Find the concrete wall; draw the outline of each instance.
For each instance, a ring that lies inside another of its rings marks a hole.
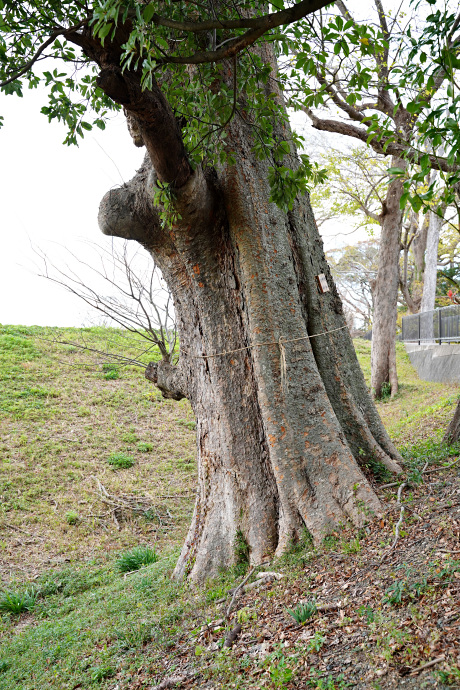
[[[416,370],[420,378],[424,380],[443,383],[460,383],[460,345],[456,344],[426,344],[420,345],[409,343],[405,343],[406,350],[410,358],[412,364]]]

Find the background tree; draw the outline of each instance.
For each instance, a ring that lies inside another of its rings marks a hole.
[[[373,305],[373,297],[372,290],[376,278],[378,262],[378,241],[374,240],[360,241],[355,245],[347,246],[343,248],[328,251],[327,256],[333,276],[339,291],[341,298],[355,316],[362,331],[368,331],[372,328]]]
[[[384,222],[386,198],[391,178],[385,158],[362,146],[357,146],[343,151],[332,149],[325,149],[317,160],[328,171],[327,180],[313,191],[311,197],[314,210],[319,210],[321,217],[332,217],[347,216],[356,228],[364,227],[371,236],[377,228],[381,230]],[[425,273],[425,256],[427,244],[430,215],[415,211],[409,207],[401,216],[401,235],[399,241],[399,251],[403,253],[399,262],[399,285],[403,301],[411,313],[418,313],[421,304]],[[431,262],[428,270],[436,282],[436,262]],[[373,278],[373,289],[376,285],[377,270]],[[442,213],[443,209],[436,212]]]
[[[382,219],[379,267],[375,288],[375,309],[372,348],[372,390],[379,397],[384,383],[390,382],[393,393],[397,388],[395,337],[399,277],[399,249],[403,207],[408,199],[417,212],[422,202],[416,189],[411,191],[411,184],[420,184],[432,168],[446,172],[450,191],[457,183],[459,133],[452,116],[459,103],[454,74],[460,65],[456,55],[459,37],[460,14],[455,3],[425,13],[426,5],[421,2],[399,7],[396,13],[389,13],[380,0],[375,0],[371,20],[350,8],[342,0],[338,0],[330,8],[304,20],[305,33],[289,29],[295,68],[290,73],[290,104],[306,112],[316,129],[344,135],[364,142],[378,153],[391,157],[390,168],[397,173],[388,186]],[[446,156],[425,153],[422,146],[429,141],[436,148],[445,143]],[[326,118],[326,109],[333,110],[335,119]]]

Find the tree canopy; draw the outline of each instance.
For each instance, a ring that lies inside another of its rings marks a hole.
[[[303,153],[294,168],[288,157],[293,146],[302,147],[302,138],[295,134],[292,141],[281,140],[273,128],[273,116],[287,117],[274,96],[267,97],[266,83],[283,87],[293,107],[313,112],[331,103],[340,110],[339,126],[313,115],[319,128],[341,131],[372,145],[376,151],[404,156],[415,166],[407,180],[405,199],[419,207],[430,194],[430,189],[420,196],[410,185],[424,178],[429,167],[441,168],[445,175],[451,195],[458,181],[460,138],[457,113],[460,98],[455,80],[458,67],[458,29],[460,20],[448,3],[434,8],[435,0],[412,0],[404,12],[386,13],[380,0],[375,1],[375,17],[358,17],[342,1],[306,0],[294,3],[281,0],[265,5],[247,0],[237,3],[125,0],[68,1],[38,0],[22,3],[0,0],[0,86],[3,93],[21,95],[25,87],[47,89],[48,99],[41,111],[51,120],[57,119],[67,124],[66,144],[73,144],[94,126],[102,128],[111,110],[121,107],[101,87],[101,57],[94,52],[95,43],[103,45],[107,61],[138,72],[143,90],[158,82],[179,123],[186,154],[191,166],[232,160],[232,151],[225,145],[227,123],[237,115],[253,125],[257,155],[269,159],[272,200],[289,209],[296,195],[308,189],[310,183],[324,180],[324,172]],[[256,42],[273,42],[280,66],[265,64],[259,55],[248,48]],[[435,154],[442,144],[446,153],[442,156]],[[231,79],[222,79],[231,70]]]

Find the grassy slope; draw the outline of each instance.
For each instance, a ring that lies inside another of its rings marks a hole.
[[[119,378],[107,380],[102,367],[107,358],[71,345],[61,346],[50,341],[57,336],[69,342],[84,343],[93,348],[134,357],[147,347],[140,338],[124,337],[117,330],[97,329],[76,330],[24,329],[33,337],[23,337],[18,327],[4,328],[0,331],[0,488],[2,520],[0,524],[0,576],[4,582],[21,573],[30,578],[51,565],[103,557],[112,550],[146,541],[158,541],[160,548],[182,540],[190,512],[195,478],[194,421],[187,403],[166,401],[144,377],[142,368],[119,365]],[[149,497],[152,505],[161,514],[173,510],[174,522],[166,528],[159,524],[152,512],[150,520],[125,513],[117,526],[96,493],[96,477],[111,494]],[[136,460],[132,468],[116,471],[107,463],[111,454],[122,452]],[[76,525],[68,525],[66,515],[74,511],[79,517]],[[174,498],[189,491],[189,498]],[[153,353],[145,353],[143,360],[147,362]]]
[[[400,385],[399,392],[394,400],[388,399],[377,404],[380,415],[390,435],[398,445],[405,445],[425,439],[438,436],[442,434],[453,415],[458,395],[459,387],[455,384],[442,384],[424,381],[420,380],[407,355],[403,343],[397,342],[397,368]],[[370,341],[360,339],[355,341],[355,346],[360,364],[363,370],[367,383],[370,384],[370,355],[371,345]]]
[[[228,573],[196,593],[168,578],[191,513],[191,499],[165,498],[193,490],[195,474],[193,421],[187,402],[163,402],[142,376],[142,370],[129,366],[120,369],[120,379],[105,380],[101,365],[82,366],[90,357],[73,346],[62,347],[47,341],[56,333],[50,329],[34,329],[31,339],[14,327],[0,329],[1,374],[0,412],[2,581],[21,592],[32,583],[39,595],[33,613],[20,616],[5,614],[1,617],[0,689],[37,690],[72,688],[148,688],[154,676],[181,663],[176,646],[185,642],[185,654],[191,654],[191,666],[203,656],[203,675],[192,687],[229,687],[230,679],[238,687],[296,687],[282,673],[282,654],[268,669],[258,663],[219,656],[209,672],[207,647],[199,639],[202,622],[221,615],[213,602],[227,592],[236,573]],[[396,399],[378,405],[386,425],[399,443],[415,442],[444,427],[453,410],[456,387],[418,382],[401,347],[397,349],[402,388]],[[140,517],[128,517],[117,528],[111,517],[93,518],[108,511],[95,495],[94,475],[114,494],[149,495],[160,513],[168,508],[175,519],[171,529]],[[285,563],[293,599],[281,585],[266,596],[278,597],[282,617],[284,604],[292,606],[300,586],[298,567],[311,590],[320,568],[328,568],[329,556],[312,552]],[[118,573],[115,564],[118,550],[143,542],[156,542],[162,561],[126,577]],[[94,347],[132,354],[142,348],[138,341],[125,342],[119,332],[90,328],[83,333],[69,330],[63,335],[71,341],[84,337]],[[342,536],[334,548],[357,560],[366,538],[363,533],[355,543],[353,535]],[[114,471],[106,462],[112,452],[126,452],[137,460],[131,469]],[[356,346],[365,374],[369,365],[369,342],[359,341]],[[239,685],[249,665],[256,667],[254,683]],[[249,621],[267,606],[249,601]],[[79,514],[79,523],[69,526],[65,515],[72,509]],[[136,445],[141,441],[153,444],[151,452],[141,452]],[[322,687],[316,683],[300,687]],[[253,632],[256,640],[261,626]],[[264,624],[273,627],[272,618]]]

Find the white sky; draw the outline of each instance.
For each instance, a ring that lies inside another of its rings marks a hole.
[[[108,189],[130,179],[142,162],[145,150],[134,147],[126,128],[124,117],[118,114],[103,133],[97,129],[87,133],[79,148],[63,146],[65,127],[55,122],[50,124],[40,110],[46,99],[37,90],[25,92],[24,99],[0,94],[0,112],[4,117],[4,125],[0,130],[0,221],[3,241],[0,256],[0,324],[79,326],[90,323],[89,307],[63,289],[37,275],[37,258],[32,246],[39,248],[61,267],[70,260],[65,255],[64,246],[85,259],[85,241],[104,242],[97,224],[98,204]],[[322,230],[325,236],[351,230],[338,220]],[[331,245],[348,244],[363,237],[359,234],[335,238]],[[340,145],[336,136],[333,145]]]

